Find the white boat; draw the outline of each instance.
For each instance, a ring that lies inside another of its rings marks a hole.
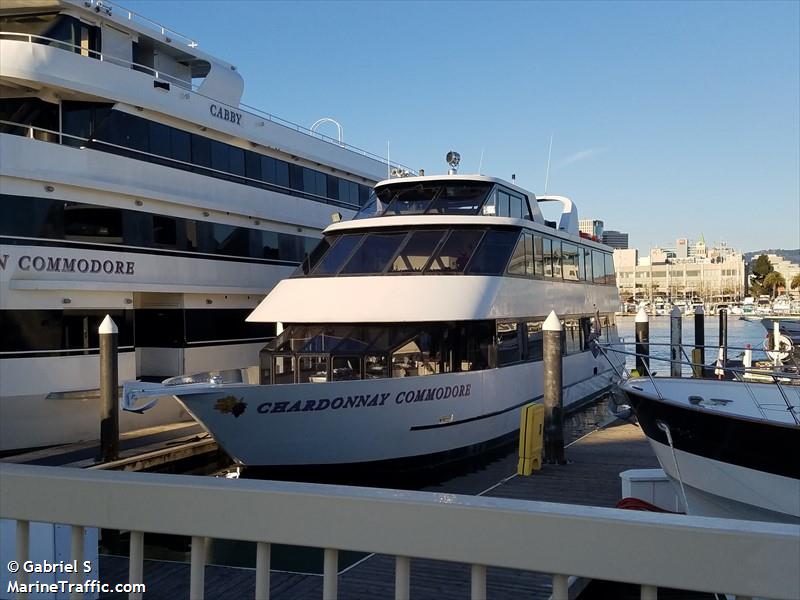
[[[197,42],[107,0],[3,0],[0,9],[0,332],[0,451],[98,438],[100,413],[96,390],[99,382],[97,326],[110,313],[120,330],[120,380],[239,366],[256,360],[260,349],[275,333],[275,323],[247,323],[245,319],[269,288],[291,273],[317,243],[333,212],[351,217],[388,170],[384,159],[240,103],[244,82],[235,66],[201,51]],[[164,402],[146,415],[123,415],[123,431],[188,416],[176,402]]]
[[[247,370],[243,382],[227,384],[217,373],[176,379],[162,384],[125,383],[125,404],[133,408],[160,394],[172,393],[238,463],[259,466],[357,464],[416,459],[466,450],[517,433],[522,406],[542,399],[542,323],[553,309],[564,319],[564,405],[571,408],[607,389],[616,378],[608,361],[587,350],[593,329],[609,341],[618,339],[613,314],[618,306],[611,247],[578,237],[577,207],[565,197],[538,197],[508,182],[489,177],[452,175],[436,177],[416,177],[380,182],[370,203],[351,221],[328,226],[323,240],[292,278],[281,281],[250,316],[249,321],[285,323],[285,330],[262,350],[260,367]],[[564,209],[558,229],[545,224],[537,202],[559,201]]]
[[[672,481],[689,514],[729,518],[800,523],[800,462],[797,457],[800,446],[800,386],[770,383],[751,383],[742,381],[663,378],[635,378],[624,382],[622,389],[633,407],[639,422],[664,471]]]

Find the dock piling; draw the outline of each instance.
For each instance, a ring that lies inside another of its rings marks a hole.
[[[635,339],[636,343],[635,347],[636,359],[635,363],[636,369],[640,376],[645,376],[649,369],[649,317],[642,306],[637,313],[635,319]]]
[[[545,445],[545,459],[548,464],[565,464],[563,424],[563,394],[561,322],[555,312],[551,311],[543,325],[543,352],[544,402],[545,412],[544,423]]]
[[[119,412],[118,389],[118,329],[110,315],[106,315],[99,328],[100,364],[100,403],[101,407],[100,440],[101,462],[107,462],[119,459]]]
[[[702,306],[698,306],[695,310],[694,317],[694,348],[692,353],[693,373],[696,378],[703,378],[703,365],[705,365],[705,355],[704,310]]]
[[[671,376],[680,378],[682,374],[681,355],[682,350],[681,346],[682,342],[682,314],[680,308],[674,306],[670,313],[670,342],[671,364]]]

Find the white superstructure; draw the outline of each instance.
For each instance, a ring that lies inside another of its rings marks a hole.
[[[564,406],[574,406],[608,388],[615,377],[610,361],[589,351],[590,340],[617,341],[613,314],[618,304],[611,248],[578,236],[576,207],[568,198],[553,196],[541,200],[560,202],[565,210],[559,226],[545,224],[534,195],[497,178],[451,175],[438,177],[412,177],[379,182],[371,199],[352,220],[328,226],[323,239],[291,278],[281,281],[247,319],[252,322],[283,322],[284,330],[262,350],[259,369],[248,369],[239,380],[215,372],[180,378],[161,384],[126,383],[125,403],[130,409],[141,405],[143,397],[172,393],[233,457],[242,464],[269,466],[367,463],[421,458],[470,449],[515,434],[523,405],[543,399],[543,322],[554,309],[563,321]]]
[[[333,211],[348,217],[367,199],[370,187],[388,171],[383,159],[239,103],[245,83],[235,66],[201,52],[196,42],[110,2],[67,0],[5,0],[0,7],[0,373],[0,451],[96,438],[99,430],[99,407],[91,390],[98,388],[97,325],[110,313],[120,329],[120,378],[153,377],[250,363],[275,331],[274,324],[247,325],[244,320],[266,291],[291,272],[317,242]],[[123,430],[182,415],[180,407],[162,402],[157,412],[123,418]]]

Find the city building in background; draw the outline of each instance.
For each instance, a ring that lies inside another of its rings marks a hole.
[[[652,247],[647,255],[641,257],[637,249],[615,249],[614,256],[618,287],[621,299],[625,301],[653,300],[658,298],[672,300],[699,299],[706,303],[740,301],[745,296],[746,267],[743,255],[722,241],[708,247],[702,234],[695,244],[687,238],[678,238],[674,247]]]
[[[605,230],[602,234],[602,241],[603,243],[616,249],[628,249],[629,235],[626,233],[614,230]]]
[[[604,223],[602,220],[592,219],[579,219],[579,232],[598,241],[603,240],[603,231]]]
[[[765,253],[770,262],[774,271],[782,275],[786,283],[784,291],[791,296],[796,296],[800,295],[800,288],[791,289],[791,283],[796,276],[800,273],[800,262],[772,253]]]

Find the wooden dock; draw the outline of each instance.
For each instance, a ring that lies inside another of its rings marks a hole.
[[[99,439],[51,447],[4,457],[0,461],[24,464],[80,468],[135,471],[156,470],[169,470],[173,472],[191,473],[193,464],[228,466],[230,462],[210,435],[195,421],[183,421],[137,430],[120,434],[119,459],[111,462],[101,462],[98,458],[100,451]]]
[[[628,469],[655,468],[658,464],[639,428],[631,424],[618,424],[590,433],[569,446],[566,451],[567,465],[546,465],[530,477],[518,477],[509,472],[509,477],[481,495],[509,498],[612,507],[621,499],[620,473]],[[415,598],[466,598],[470,596],[470,566],[420,559],[411,560],[411,596]],[[395,558],[381,555],[367,555],[358,562],[344,569],[339,578],[339,598],[394,598]],[[552,577],[530,572],[489,568],[487,575],[487,594],[491,599],[550,598]],[[146,598],[188,599],[189,564],[147,560],[144,564],[144,581],[147,586]],[[207,566],[205,572],[206,597],[217,599],[254,597],[255,569],[214,566]],[[322,576],[273,571],[271,575],[271,599],[283,600],[322,597]],[[126,582],[128,575],[128,560],[124,557],[102,556],[100,560],[101,580],[110,583]],[[502,538],[486,542],[503,545]],[[550,541],[531,540],[531,545]],[[586,595],[591,596],[591,585]]]

